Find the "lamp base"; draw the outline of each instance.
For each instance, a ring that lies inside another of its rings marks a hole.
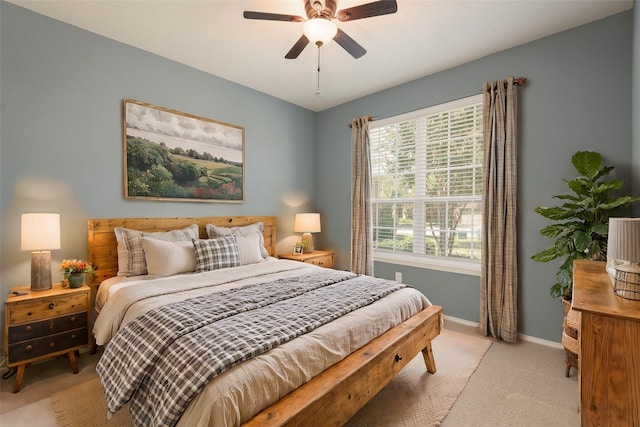
[[[302,238],[303,249],[303,253],[309,253],[314,251],[313,237],[311,233],[303,233]]]
[[[52,288],[51,261],[51,251],[36,251],[31,253],[31,291],[40,291],[47,290]]]

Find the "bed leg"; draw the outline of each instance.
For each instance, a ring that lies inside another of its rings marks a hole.
[[[432,374],[436,373],[436,367],[434,357],[433,355],[431,342],[429,342],[422,351],[423,356],[427,369],[428,372]]]

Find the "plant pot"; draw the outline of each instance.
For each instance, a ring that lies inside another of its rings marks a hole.
[[[68,281],[70,289],[71,288],[81,288],[84,282],[84,273],[70,273],[68,277]]]
[[[562,337],[562,344],[565,351],[566,361],[566,367],[565,376],[569,378],[571,366],[578,369],[579,349],[579,343],[578,339],[581,323],[581,313],[571,308],[571,299],[563,297],[561,299],[563,306],[564,315]]]

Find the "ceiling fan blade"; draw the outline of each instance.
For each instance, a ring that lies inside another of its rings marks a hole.
[[[350,54],[356,59],[361,57],[366,53],[366,49],[365,49],[353,39],[340,29],[339,28],[337,33],[333,40],[346,50]]]
[[[302,22],[304,19],[300,16],[279,14],[259,12],[249,11],[244,11],[242,16],[246,19],[267,20],[279,21],[292,22]]]
[[[286,59],[293,59],[297,58],[304,49],[309,43],[309,42],[308,38],[304,35],[302,35],[299,39],[285,56]]]
[[[371,17],[382,15],[397,13],[397,4],[396,0],[381,0],[345,9],[338,11],[336,15],[339,20],[343,22],[356,20]]]

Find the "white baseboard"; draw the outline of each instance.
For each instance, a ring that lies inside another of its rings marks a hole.
[[[551,341],[535,337],[522,334],[518,334],[519,339],[541,345],[553,348],[563,349],[562,344],[559,342]],[[478,328],[480,323],[470,321],[463,319],[446,315],[444,315],[445,322],[449,321],[450,322],[469,327],[474,328]]]
[[[445,322],[450,321],[450,322],[470,327],[474,328],[478,328],[479,327],[479,323],[470,321],[463,319],[447,315],[442,316],[444,317]]]

